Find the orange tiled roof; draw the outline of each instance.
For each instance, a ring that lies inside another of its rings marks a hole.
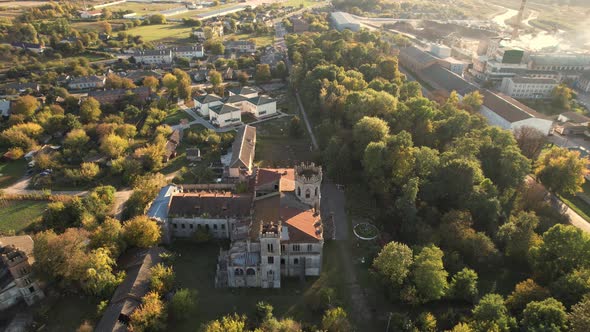
[[[294,172],[294,168],[284,168],[274,169],[266,168],[262,168],[257,171],[255,186],[259,186],[275,182],[280,180],[280,191],[284,192],[289,191],[294,191],[295,187],[294,180],[295,182]]]
[[[316,215],[313,210],[300,210],[295,208],[285,207],[281,207],[280,214],[284,224],[289,227],[289,242],[305,242],[321,240],[322,238],[322,232],[321,221],[319,215]]]

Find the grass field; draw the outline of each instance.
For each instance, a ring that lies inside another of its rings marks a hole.
[[[301,138],[294,138],[289,135],[289,128],[291,117],[282,117],[284,118],[270,120],[259,124],[254,125],[257,129],[257,142],[255,159],[256,163],[263,167],[285,167],[292,166],[303,161],[313,161],[313,154],[310,150],[311,144],[306,132]]]
[[[246,34],[232,35],[236,37],[237,37],[238,40],[253,40],[255,43],[257,48],[260,47],[271,45],[274,41],[274,33],[271,33],[271,34],[259,36],[252,34]]]
[[[48,202],[42,201],[0,201],[0,233],[5,234],[12,232],[17,234],[25,229],[39,219],[46,208]]]
[[[130,35],[137,35],[142,36],[144,41],[151,42],[149,41],[172,40],[185,39],[189,37],[190,32],[192,31],[192,27],[187,27],[180,24],[163,24],[161,25],[154,25],[142,26],[136,27],[126,31]]]
[[[560,196],[563,202],[567,205],[587,221],[590,222],[590,204],[589,204],[581,198],[577,196],[567,195],[563,195],[565,196]],[[586,181],[582,187],[583,191],[582,194],[586,196],[590,196],[590,183]]]
[[[189,122],[194,120],[194,118],[190,115],[184,111],[178,108],[174,109],[165,119],[163,123],[171,126],[180,124],[181,119],[187,119]]]
[[[120,4],[116,5],[107,7],[113,12],[120,11],[124,11],[128,10],[137,13],[137,16],[142,16],[156,13],[165,10],[175,8],[180,6],[180,4],[170,3],[145,3],[127,2]]]
[[[98,303],[96,299],[89,297],[85,297],[73,295],[66,295],[60,298],[51,297],[45,300],[41,306],[37,308],[37,318],[39,323],[43,324],[43,331],[51,332],[74,331],[86,320],[92,324],[97,322],[97,307]]]
[[[198,305],[195,311],[189,315],[190,319],[182,323],[168,326],[170,330],[179,331],[196,331],[201,324],[228,314],[234,313],[245,314],[250,318],[254,318],[256,302],[263,301],[270,303],[274,308],[274,314],[278,317],[291,317],[297,320],[318,324],[321,318],[321,313],[313,312],[309,309],[308,301],[321,288],[330,287],[340,290],[347,289],[340,277],[343,272],[335,244],[328,241],[324,246],[323,268],[319,278],[308,278],[303,281],[299,279],[281,279],[281,289],[267,289],[251,288],[231,289],[227,288],[215,289],[214,280],[219,246],[215,244],[208,244],[200,245],[184,241],[177,240],[170,249],[180,255],[175,259],[174,267],[176,274],[176,280],[180,287],[198,290]],[[343,293],[341,298],[346,298]]]
[[[6,162],[0,162],[0,188],[6,187],[16,182],[19,178],[23,176],[26,168],[26,162],[24,158],[19,160]]]

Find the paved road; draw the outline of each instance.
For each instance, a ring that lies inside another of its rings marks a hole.
[[[313,132],[312,127],[308,118],[302,102],[298,92],[296,89],[295,94],[296,98],[299,106],[300,112],[302,116],[308,132],[310,135],[314,149],[319,149],[319,145],[318,144],[314,133]]]
[[[333,183],[326,179],[322,182],[321,192],[322,194],[320,207],[322,218],[322,220],[329,220],[334,216],[335,240],[347,240],[349,235],[348,228],[348,218],[345,209],[345,196],[344,191],[340,189]]]

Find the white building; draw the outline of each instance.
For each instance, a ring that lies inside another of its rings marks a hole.
[[[152,64],[168,64],[172,63],[173,58],[171,49],[165,50],[148,50],[138,51],[134,52],[133,56],[137,63]]]
[[[553,91],[558,84],[557,80],[545,78],[519,77],[513,77],[511,78],[503,78],[500,91],[509,96],[514,98],[531,99],[545,99],[550,98]]]
[[[0,99],[0,115],[4,117],[6,117],[10,116],[10,111],[11,101],[6,99]]]
[[[513,130],[525,126],[531,127],[537,129],[546,135],[548,135],[552,127],[553,121],[514,99],[508,96],[501,94],[497,94],[490,91],[484,91],[484,101],[482,106],[480,112],[488,121],[490,125],[501,127],[502,129]]]
[[[340,31],[345,30],[343,29],[348,29],[357,33],[360,29],[360,24],[354,19],[353,19],[351,15],[345,12],[332,12],[330,15],[332,23],[333,23],[335,28]]]
[[[238,40],[234,41],[228,41],[224,42],[225,50],[229,52],[244,53],[255,53],[256,51],[256,44],[253,42],[248,41],[244,40]]]
[[[229,96],[240,95],[247,99],[252,98],[258,96],[258,91],[250,87],[245,86],[243,87],[236,88],[232,89],[229,89]]]
[[[193,99],[197,112],[205,118],[209,119],[209,108],[213,106],[217,106],[222,105],[222,98],[214,94],[208,94],[199,96]]]
[[[256,118],[260,118],[269,116],[277,113],[276,104],[276,100],[263,96],[256,96],[256,97],[248,99],[242,102],[242,111],[252,114]]]
[[[107,79],[103,76],[99,76],[93,75],[92,76],[76,77],[71,79],[68,83],[68,88],[72,90],[91,89],[103,88]]]
[[[241,123],[241,109],[237,107],[233,106],[229,104],[221,104],[223,105],[213,106],[209,107],[209,116],[211,123],[220,127],[224,127]]]
[[[174,57],[179,57],[191,59],[194,58],[201,58],[205,55],[203,46],[201,44],[197,44],[193,46],[180,46],[172,48],[171,49],[173,58]]]
[[[99,18],[102,16],[102,12],[99,10],[96,10],[92,11],[80,11],[79,13],[81,18],[84,19],[90,19]]]

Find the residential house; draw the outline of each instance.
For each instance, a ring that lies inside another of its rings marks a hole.
[[[123,332],[128,331],[128,325],[132,314],[141,304],[141,299],[150,291],[151,268],[162,262],[161,254],[165,252],[164,248],[157,247],[153,247],[148,249],[134,248],[127,250],[118,260],[117,266],[126,272],[126,276],[124,280],[117,288],[94,331],[97,332]]]
[[[555,79],[545,78],[522,77],[517,76],[509,78],[503,78],[500,91],[509,96],[514,98],[527,99],[550,99],[553,91],[558,85],[558,83]]]
[[[229,104],[221,104],[223,105],[213,106],[209,107],[209,117],[212,123],[220,127],[225,127],[227,126],[241,124],[241,109]]]
[[[201,44],[197,44],[193,46],[179,46],[171,48],[172,54],[173,57],[182,58],[186,58],[190,59],[195,58],[200,58],[204,57],[204,50],[202,45]]]
[[[560,114],[557,119],[558,123],[556,124],[555,131],[563,135],[581,135],[585,133],[588,129],[590,122],[590,118],[582,114],[571,111]]]
[[[105,84],[106,80],[106,76],[102,76],[90,75],[92,76],[75,77],[70,80],[68,84],[68,88],[72,90],[92,89],[103,88]]]
[[[100,90],[91,91],[88,93],[88,97],[92,97],[98,101],[102,104],[110,104],[115,103],[122,100],[127,97],[134,99],[140,102],[146,102],[150,98],[151,92],[150,88],[142,86],[132,89],[122,89]]]
[[[527,106],[508,96],[498,93],[485,90],[483,94],[484,100],[480,112],[488,121],[490,125],[498,126],[504,129],[513,130],[525,126],[535,128],[542,132],[544,135],[548,135],[552,127],[553,121]]]
[[[41,53],[45,50],[45,46],[42,44],[38,43],[18,42],[14,42],[10,45],[14,48],[26,50],[30,51],[34,53]]]
[[[201,153],[199,148],[187,148],[186,151],[186,159],[189,161],[201,161]]]
[[[204,27],[201,27],[193,29],[192,33],[198,40],[202,41],[206,40],[205,33],[205,32],[203,28]]]
[[[22,93],[28,91],[26,90],[30,90],[34,92],[39,92],[40,88],[38,83],[34,82],[22,83],[16,82],[14,83],[8,83],[4,85],[2,89],[4,92],[8,92],[12,90],[16,91],[18,93]]]
[[[193,99],[197,112],[204,117],[209,118],[209,111],[210,107],[222,105],[222,98],[214,94],[207,94],[198,96]]]
[[[228,172],[230,178],[241,178],[252,174],[255,153],[256,137],[256,127],[245,125],[238,130],[232,146],[232,155]]]
[[[401,65],[414,72],[417,72],[429,67],[438,62],[438,59],[429,53],[422,50],[414,46],[403,48],[400,50],[399,59]]]
[[[242,40],[238,40],[236,41],[228,41],[224,42],[225,49],[227,52],[242,53],[255,53],[256,51],[256,44],[253,42]]]
[[[189,74],[194,82],[200,83],[202,82],[206,82],[209,78],[209,70],[205,69],[200,69],[192,71]]]
[[[165,50],[147,50],[135,51],[133,55],[134,58],[137,63],[152,64],[171,64],[173,59],[172,50],[169,49]]]
[[[297,17],[291,17],[289,20],[291,21],[294,33],[302,33],[308,31],[310,26],[308,22],[301,18]]]
[[[263,64],[267,64],[269,65],[271,69],[275,69],[277,66],[279,62],[284,60],[284,55],[275,48],[271,46],[270,46],[265,49],[264,53],[260,57],[260,62]]]
[[[6,309],[16,304],[22,300],[29,306],[34,304],[45,297],[40,283],[35,278],[32,267],[34,260],[33,253],[34,243],[32,238],[26,234],[22,236],[9,236],[0,238],[0,310]]]

